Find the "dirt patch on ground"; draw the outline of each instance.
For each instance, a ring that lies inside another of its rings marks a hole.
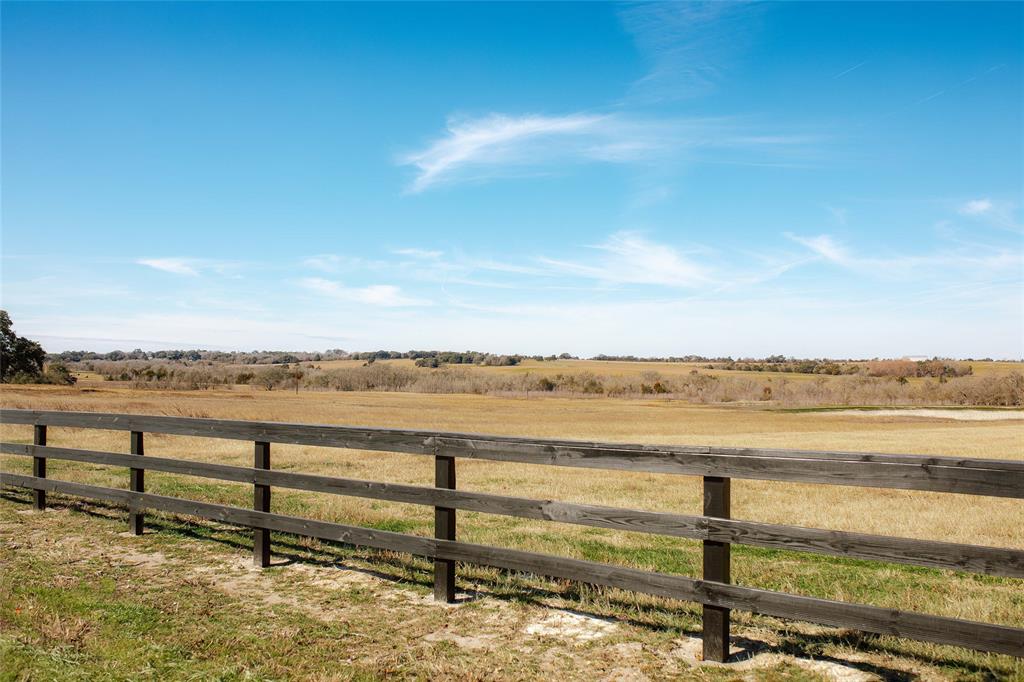
[[[619,628],[614,621],[597,617],[587,614],[571,611],[554,611],[544,616],[541,620],[529,624],[522,630],[526,635],[555,637],[565,640],[580,642],[586,642],[606,637],[617,632]]]
[[[678,645],[672,654],[689,664],[713,668],[721,668],[742,671],[770,668],[783,663],[789,663],[818,674],[826,679],[836,682],[872,682],[883,679],[880,675],[864,671],[853,665],[837,661],[808,659],[777,653],[767,642],[754,639],[743,639],[740,645],[733,645],[730,650],[730,660],[724,663],[702,661],[702,640],[694,636],[678,640]]]

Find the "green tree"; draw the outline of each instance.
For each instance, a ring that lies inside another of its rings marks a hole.
[[[45,352],[39,344],[29,339],[17,336],[13,329],[13,324],[6,310],[0,310],[0,382],[7,382],[17,377],[22,380],[38,378],[42,373]]]

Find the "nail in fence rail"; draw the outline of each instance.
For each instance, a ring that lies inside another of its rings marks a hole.
[[[436,558],[434,562],[434,597],[436,601],[442,601],[449,603],[455,603],[455,583],[456,561]],[[452,541],[456,540],[456,512],[454,508],[435,506],[435,538]],[[435,455],[435,487],[446,489],[456,489],[456,481],[455,458]]]
[[[38,424],[34,426],[33,443],[40,446],[45,446],[47,439],[47,426]],[[46,457],[33,457],[33,476],[40,478],[46,478]],[[33,491],[33,508],[38,511],[44,511],[46,507],[46,491],[41,489],[37,489]]]
[[[0,422],[35,425],[35,445],[0,443],[0,453],[32,457],[34,476],[0,472],[0,482],[43,493],[51,491],[122,503],[133,513],[146,509],[197,516],[262,530],[297,534],[423,556],[435,560],[435,597],[452,600],[456,562],[484,565],[701,603],[705,609],[706,658],[714,660],[728,655],[728,610],[738,610],[1024,657],[1024,629],[1014,627],[774,592],[729,584],[729,542],[1017,577],[1024,577],[1024,552],[1012,549],[916,540],[731,520],[729,506],[730,477],[957,492],[1024,499],[1024,463],[1001,460],[977,460],[899,455],[741,450],[717,453],[686,446],[673,448],[528,440],[470,434],[437,434],[380,429],[142,416],[0,410]],[[145,493],[46,479],[46,458],[97,463],[242,482],[265,487],[275,486],[435,506],[435,538],[426,538]],[[706,477],[704,516],[691,516],[493,495],[455,489],[455,456],[539,464],[701,475]],[[455,541],[455,512],[459,509],[705,540],[703,581],[626,567]],[[265,470],[257,458],[255,468],[45,446],[47,425],[86,427],[236,439],[265,444]],[[349,448],[417,453],[435,456],[435,487],[418,487],[269,470],[269,442],[301,443]],[[808,468],[818,471],[809,477],[801,471]]]
[[[724,662],[728,659],[730,646],[730,609],[706,604],[703,607],[703,659],[718,662]],[[726,584],[730,582],[730,543],[713,540],[703,540],[703,579]],[[730,518],[730,509],[731,484],[729,478],[705,476],[703,480],[703,513],[705,517]]]
[[[263,568],[270,566],[270,530],[265,528],[255,528],[254,533],[253,556],[254,565]],[[270,512],[271,492],[271,486],[257,483],[254,487],[254,501],[253,510],[261,512]],[[254,451],[254,469],[268,470],[271,468],[270,459],[270,442],[256,441]]]
[[[139,510],[130,508],[129,519],[129,531],[135,535],[142,535],[144,531],[144,514]],[[144,476],[145,472],[144,468],[130,468],[130,490],[134,492],[144,492]],[[140,456],[144,456],[144,433],[133,430],[130,435],[130,449],[132,455]]]

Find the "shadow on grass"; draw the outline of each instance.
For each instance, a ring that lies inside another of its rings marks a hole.
[[[488,567],[464,566],[462,581],[471,581],[476,587],[459,590],[462,597],[455,603],[468,603],[484,597],[549,607],[551,598],[576,602],[573,611],[600,618],[611,619],[655,632],[701,637],[701,629],[681,622],[680,615],[697,621],[699,616],[689,602],[638,603],[618,597],[599,586]],[[839,629],[818,634],[786,633],[775,646],[733,635],[732,644],[741,650],[730,657],[729,663],[738,663],[764,653],[775,653],[839,664],[897,682],[915,680],[919,675],[863,661],[852,661],[822,654],[823,648],[830,645],[845,645],[865,652],[899,657],[923,663],[956,668],[988,681],[1000,679],[989,667],[967,661],[949,658],[927,658],[887,645],[871,634]],[[299,563],[354,571],[396,584],[413,585],[426,589],[433,587],[433,574],[429,559],[391,552],[357,547],[343,543],[273,532],[271,569]],[[157,532],[190,539],[215,542],[222,546],[252,553],[252,531],[242,527],[200,519],[188,519],[160,514],[146,514],[145,525],[148,533]],[[122,507],[108,503],[50,494],[47,507],[78,512],[110,522],[126,523],[127,511]],[[27,506],[31,504],[31,491],[18,488],[0,488],[0,499]],[[601,609],[585,601],[597,594],[611,608]]]

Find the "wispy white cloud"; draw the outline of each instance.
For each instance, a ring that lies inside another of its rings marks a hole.
[[[620,13],[620,18],[626,30],[631,34],[638,49],[649,63],[649,71],[631,87],[629,99],[642,102],[653,102],[690,97],[708,92],[717,84],[733,60],[744,48],[757,25],[760,8],[752,3],[709,1],[710,2],[636,3],[626,6]]]
[[[334,254],[319,254],[305,258],[301,263],[304,267],[326,273],[336,273],[346,270],[373,270],[388,266],[387,262],[380,260],[372,260],[354,256],[346,256]]]
[[[558,116],[529,115],[517,116],[493,114],[477,119],[449,120],[445,136],[431,144],[424,150],[406,155],[401,159],[401,163],[415,166],[420,172],[410,188],[412,192],[419,192],[430,186],[451,178],[455,171],[466,166],[493,167],[500,164],[524,164],[536,160],[536,154],[542,154],[549,159],[553,150],[549,142],[554,139],[561,140],[564,146],[569,139],[577,138],[570,146],[578,151],[587,147],[579,144],[598,133],[605,118],[600,116],[577,114]]]
[[[339,268],[341,261],[339,256],[332,254],[322,254],[309,257],[303,261],[303,265],[309,268],[331,273],[336,272]]]
[[[199,271],[195,265],[195,261],[179,258],[153,258],[149,259],[140,259],[135,262],[142,265],[158,270],[174,274],[195,277],[199,276]]]
[[[956,250],[935,251],[924,254],[903,254],[880,257],[858,255],[831,236],[826,234],[809,237],[786,233],[786,237],[810,250],[818,259],[852,270],[870,274],[876,277],[887,279],[903,278],[919,275],[921,270],[931,270],[932,274],[942,276],[948,273],[948,269],[969,270],[980,276],[986,276],[994,271],[1020,269],[1024,263],[1024,254],[1012,249],[975,244]]]
[[[969,200],[960,205],[957,209],[961,215],[976,220],[993,227],[1018,233],[1024,233],[1024,228],[1019,219],[1018,205],[1014,202],[1003,200],[994,200],[990,198],[979,198]]]
[[[443,252],[438,250],[429,250],[417,248],[403,248],[392,251],[395,254],[405,256],[412,258],[426,260],[436,260],[443,256]]]
[[[796,235],[790,233],[786,233],[786,237],[806,247],[819,257],[827,261],[842,265],[848,265],[852,262],[849,254],[845,247],[838,243],[830,236],[826,234],[810,237],[804,237]]]
[[[432,305],[431,301],[404,296],[398,286],[390,285],[371,285],[364,287],[347,287],[338,282],[319,278],[305,278],[300,281],[300,285],[311,291],[340,300],[382,307],[396,307],[425,306]]]
[[[450,119],[443,135],[422,150],[399,157],[399,164],[414,166],[418,174],[408,189],[415,194],[440,184],[533,172],[556,163],[598,162],[620,164],[671,158],[688,151],[716,149],[732,153],[771,150],[773,154],[804,148],[819,138],[806,135],[756,134],[727,119],[693,118],[647,119],[621,114],[597,115],[575,113],[559,116],[491,114],[480,118]],[[739,158],[738,162],[762,160]]]
[[[983,198],[970,200],[961,205],[958,210],[961,214],[969,216],[976,216],[990,213],[994,207],[994,203],[989,199]]]
[[[226,278],[240,279],[239,270],[243,268],[245,264],[237,261],[219,260],[203,258],[189,258],[167,257],[165,258],[145,258],[136,260],[135,264],[141,265],[172,274],[190,277],[197,277],[204,274],[211,273]]]
[[[540,261],[556,272],[617,284],[642,284],[689,288],[710,282],[711,277],[708,269],[670,246],[653,242],[635,232],[619,232],[610,236],[605,242],[590,247],[601,254],[596,260],[562,260],[543,257]]]

